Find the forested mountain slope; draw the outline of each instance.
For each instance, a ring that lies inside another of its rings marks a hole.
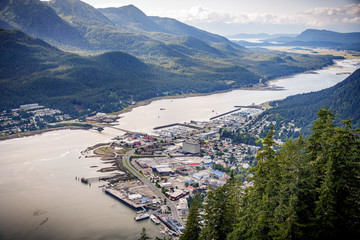
[[[0,3],[0,28],[17,29],[25,32],[30,35],[38,37],[50,42],[65,45],[70,45],[78,47],[82,46],[86,46],[86,41],[78,30],[65,21],[60,17],[57,14],[51,7],[44,4],[38,0],[24,0],[20,1],[2,0]]]
[[[259,76],[241,67],[225,68],[217,68],[211,72],[191,75],[196,81],[183,74],[176,74],[153,65],[149,65],[130,55],[122,52],[110,52],[95,56],[86,57],[61,51],[39,39],[33,38],[17,30],[8,30],[0,29],[0,92],[2,97],[0,101],[0,109],[6,109],[15,108],[22,104],[33,102],[48,106],[53,106],[72,114],[85,113],[89,111],[101,111],[106,112],[117,111],[129,105],[132,100],[137,101],[170,94],[179,94],[195,92],[210,92],[227,89],[244,84],[244,80],[236,81],[235,77],[241,75],[246,79],[245,83],[250,84],[258,82]],[[232,86],[226,83],[226,79],[235,79]]]
[[[293,121],[298,126],[304,128],[305,133],[309,134],[309,129],[310,131],[312,123],[316,118],[316,111],[321,108],[325,107],[330,110],[335,110],[340,119],[354,119],[353,125],[360,128],[360,69],[356,70],[356,71],[343,81],[330,88],[321,91],[291,96],[282,101],[273,102],[272,105],[278,105],[264,113],[272,119],[280,121]]]

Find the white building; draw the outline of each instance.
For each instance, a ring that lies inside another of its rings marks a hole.
[[[186,198],[183,198],[179,199],[179,204],[177,206],[178,212],[180,216],[180,217],[185,218],[187,217],[188,211],[188,203]]]
[[[189,153],[195,154],[200,153],[200,146],[199,142],[191,140],[188,140],[183,142],[182,147],[184,152]]]

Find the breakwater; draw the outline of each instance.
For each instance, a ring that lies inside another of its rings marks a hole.
[[[178,123],[174,123],[172,124],[164,125],[152,128],[154,129],[152,130],[157,130],[165,128],[167,128],[175,126],[181,126],[195,129],[199,130],[203,128],[196,126],[188,124]]]

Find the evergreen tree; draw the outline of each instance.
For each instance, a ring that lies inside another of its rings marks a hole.
[[[238,198],[238,212],[237,221],[232,233],[228,235],[228,239],[335,239],[343,237],[350,239],[360,239],[360,233],[360,130],[351,128],[351,121],[344,121],[345,127],[340,129],[334,125],[335,113],[324,109],[319,110],[319,119],[314,123],[313,134],[307,141],[300,136],[298,140],[290,139],[283,145],[278,153],[273,150],[275,145],[272,139],[273,131],[268,134],[264,141],[264,148],[259,150],[256,158],[258,165],[252,169],[255,175],[252,179],[254,185],[244,190],[243,194]]]
[[[259,150],[256,159],[259,164],[250,171],[254,172],[254,176],[251,180],[254,184],[253,186],[248,188],[245,193],[245,197],[239,202],[241,203],[236,230],[229,238],[234,239],[263,239],[268,236],[271,228],[274,223],[273,218],[275,208],[277,202],[275,197],[279,186],[279,164],[277,158],[277,154],[274,149],[276,145],[272,138],[274,133],[273,126],[263,142],[263,148]]]
[[[232,171],[231,176],[223,186],[209,192],[205,205],[204,226],[201,233],[200,239],[208,239],[219,240],[226,239],[228,234],[233,231],[233,227],[236,221],[237,195],[236,189],[237,189],[235,180]]]
[[[202,227],[200,215],[199,213],[201,204],[199,195],[196,195],[194,200],[191,205],[189,212],[188,219],[187,217],[186,227],[184,233],[180,238],[180,240],[195,240],[199,239],[201,231],[201,227]]]

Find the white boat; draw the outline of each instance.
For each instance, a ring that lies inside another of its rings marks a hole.
[[[150,217],[149,213],[142,213],[144,214],[140,214],[134,217],[135,220],[138,221],[146,219]]]
[[[158,225],[159,223],[160,225],[160,222],[158,218],[153,214],[152,215],[151,213],[150,218],[154,223]]]

